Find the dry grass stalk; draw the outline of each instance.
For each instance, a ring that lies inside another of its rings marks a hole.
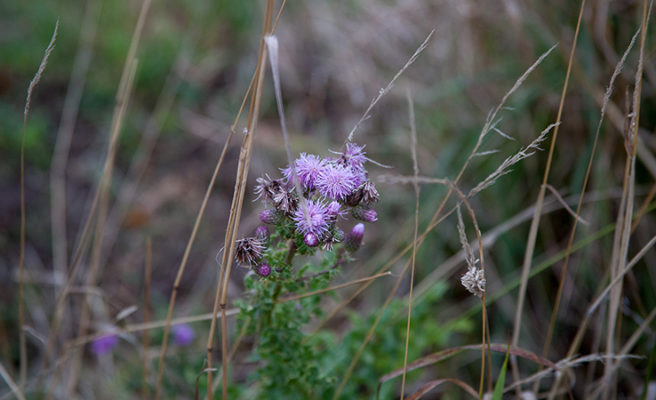
[[[225,239],[223,256],[212,315],[214,316],[210,327],[207,346],[208,380],[207,385],[208,389],[207,398],[211,400],[213,391],[212,380],[212,354],[217,311],[220,306],[223,318],[221,318],[222,368],[222,399],[227,399],[227,329],[225,313],[228,286],[232,264],[235,244],[235,239],[239,224],[245,191],[254,134],[257,126],[262,86],[266,63],[266,50],[264,38],[268,34],[272,34],[273,11],[274,1],[268,0],[266,6],[264,20],[254,84],[250,99],[251,99],[246,129],[240,152],[236,180]]]
[[[28,86],[23,116],[23,125],[21,139],[20,168],[20,236],[19,275],[18,311],[20,356],[19,387],[21,392],[24,389],[27,378],[27,369],[28,364],[27,355],[27,346],[24,328],[25,323],[24,300],[24,274],[26,223],[25,196],[25,142],[27,119],[30,109],[32,94],[34,89],[40,80],[47,64],[48,59],[54,48],[58,32],[59,22],[57,19],[51,39],[45,50],[44,55],[35,75]]]
[[[99,1],[92,1],[87,4],[82,24],[79,47],[75,57],[65,98],[50,169],[51,211],[51,224],[53,255],[53,270],[63,279],[66,275],[66,268],[68,264],[67,247],[67,234],[66,217],[67,213],[66,202],[66,170],[69,151],[71,144],[76,120],[78,115],[80,103],[93,51],[93,45],[98,25],[100,6]]]
[[[413,164],[413,186],[415,194],[415,201],[414,224],[412,250],[410,263],[411,263],[410,285],[408,297],[408,314],[407,318],[405,342],[401,391],[401,400],[404,400],[407,368],[407,363],[410,335],[414,282],[414,278],[417,247],[417,239],[419,220],[419,207],[420,187],[418,183],[419,170],[417,156],[417,136],[413,103],[410,91],[408,89],[407,96],[408,103],[411,139],[411,153]]]

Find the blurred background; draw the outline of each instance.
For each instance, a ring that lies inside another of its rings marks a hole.
[[[558,45],[505,104],[496,126],[508,139],[492,131],[480,151],[499,151],[474,158],[459,184],[466,193],[555,120],[581,3],[572,1],[507,0],[483,3],[469,0],[417,1],[289,1],[278,24],[282,92],[293,154],[304,152],[325,156],[340,147],[373,98],[384,88],[433,29],[435,33],[415,63],[407,69],[356,132],[356,142],[366,145],[367,156],[391,168],[372,166],[368,169],[380,192],[379,221],[367,227],[364,245],[339,278],[341,282],[372,274],[412,241],[415,202],[412,184],[390,183],[390,176],[413,175],[408,97],[412,99],[418,137],[417,160],[422,177],[456,179],[489,114],[524,71],[548,48]],[[151,3],[136,56],[138,62],[118,145],[98,274],[92,286],[85,286],[90,256],[85,255],[57,339],[58,356],[76,333],[80,296],[94,297],[88,334],[143,320],[144,268],[147,237],[152,240],[153,264],[150,298],[153,320],[164,319],[175,275],[209,181],[256,66],[264,2],[217,0],[179,2],[163,0]],[[26,202],[25,293],[27,338],[32,388],[51,375],[40,370],[56,294],[65,281],[105,161],[117,90],[142,2],[88,0],[37,2],[9,0],[0,5],[0,361],[16,377],[19,361],[17,304],[20,219],[20,151],[26,91],[59,19],[56,46],[33,96],[25,130],[25,194]],[[574,208],[588,163],[604,93],[614,68],[641,24],[642,1],[600,0],[586,4],[549,182]],[[471,200],[482,233],[498,232],[493,245],[486,250],[488,293],[504,295],[488,307],[492,342],[507,343],[512,331],[518,289],[502,289],[519,277],[531,215],[502,226],[536,201],[548,153],[544,150],[513,167],[511,172]],[[410,360],[444,348],[480,342],[480,302],[459,286],[465,264],[444,265],[461,248],[453,215],[430,233],[417,253],[415,283],[419,296],[415,305]],[[579,226],[576,239],[586,239],[615,221],[622,187],[626,154],[623,136],[626,96],[631,96],[639,51],[636,44],[617,80],[595,157],[582,217],[590,223]],[[223,245],[244,120],[231,142],[181,282],[174,316],[189,316],[211,312],[218,270],[216,258]],[[550,359],[563,358],[608,266],[613,232],[596,239],[572,255]],[[132,398],[139,396],[141,343],[138,334],[124,335],[112,358],[94,356],[84,344],[82,366],[73,393],[85,398]],[[408,281],[398,291],[399,302],[387,312],[345,396],[370,398],[381,375],[402,366]],[[641,150],[636,167],[636,210],[647,200],[656,172],[654,128],[656,119],[653,28],[647,35],[640,121]],[[270,74],[267,70],[248,186],[265,173],[277,177],[286,160]],[[529,282],[520,346],[541,353],[562,266],[552,261],[550,267]],[[626,340],[656,305],[655,252],[650,251],[625,282],[624,321],[617,336]],[[347,360],[350,349],[356,349],[394,280],[380,279],[327,324],[339,342],[342,332],[362,332],[335,355]],[[192,324],[196,338],[189,347],[173,347],[166,374],[170,398],[192,398],[195,379],[203,364],[208,322]],[[560,207],[542,218],[533,265],[537,265],[566,248],[573,219],[567,211]],[[415,385],[437,377],[454,376],[477,383],[479,354],[473,353],[411,375]],[[447,190],[444,185],[426,184],[421,187],[419,223],[423,232]],[[647,360],[627,360],[617,386],[629,398],[640,392]],[[582,398],[604,369],[600,363],[579,367],[573,397]],[[646,213],[634,232],[629,253],[634,255],[654,234],[654,214]],[[248,189],[239,233],[250,234],[258,224],[259,203]],[[242,359],[237,353],[234,382],[248,382],[248,348],[244,345]],[[599,352],[600,328],[592,325],[579,353]],[[648,354],[654,341],[653,324],[636,343],[635,354]],[[231,299],[242,297],[244,271],[237,269],[232,276]],[[323,302],[327,312],[355,289],[346,289]],[[152,359],[157,358],[160,330],[153,329]],[[138,310],[117,322],[117,315],[134,305]],[[398,274],[408,258],[401,258],[391,270]],[[461,393],[450,387],[445,395],[460,399]],[[391,383],[384,394],[391,396],[399,390]],[[470,219],[466,218],[470,240],[475,237]],[[10,391],[0,383],[0,397]]]

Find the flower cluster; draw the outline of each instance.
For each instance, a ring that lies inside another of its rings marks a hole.
[[[268,175],[258,178],[255,190],[257,197],[265,203],[266,207],[259,215],[261,222],[266,225],[272,225],[283,239],[292,239],[308,249],[319,247],[329,251],[338,243],[346,242],[343,248],[352,253],[360,246],[364,232],[364,225],[360,222],[346,235],[337,225],[338,219],[345,219],[350,214],[354,219],[366,222],[376,222],[378,213],[371,207],[379,200],[379,194],[374,185],[369,179],[365,164],[367,160],[363,146],[348,142],[338,156],[323,158],[313,154],[302,153],[292,164],[281,170],[282,178],[273,179]],[[238,240],[236,244],[236,257],[240,264],[251,267],[259,276],[268,276],[271,271],[265,256],[269,238],[269,229],[264,225],[257,228],[255,235]]]

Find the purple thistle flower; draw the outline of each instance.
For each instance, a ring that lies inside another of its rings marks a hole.
[[[263,277],[266,277],[270,275],[271,271],[271,267],[266,263],[262,263],[256,267],[255,272],[259,275]]]
[[[363,223],[359,223],[354,226],[349,234],[346,235],[345,242],[345,247],[347,251],[351,252],[355,252],[361,245],[364,233],[365,228]]]
[[[347,142],[345,145],[345,149],[341,155],[340,162],[346,165],[351,167],[356,170],[364,170],[363,166],[366,161],[365,152],[363,151],[365,146],[360,146],[355,143]]]
[[[259,217],[261,222],[267,224],[273,224],[277,221],[276,220],[275,210],[271,209],[266,209],[261,212],[260,211]]]
[[[303,184],[307,190],[313,190],[315,187],[315,183],[320,173],[327,165],[327,161],[315,155],[311,154],[301,153],[298,159],[294,161],[295,172],[301,184]],[[291,166],[281,170],[288,184],[293,182],[293,174]]]
[[[319,244],[319,240],[315,234],[311,233],[307,233],[304,238],[304,243],[309,247],[314,247],[318,245]]]
[[[293,219],[296,224],[296,230],[304,236],[311,233],[319,239],[327,231],[330,219],[326,212],[326,208],[322,203],[309,200],[307,200],[305,210],[303,207],[299,207],[294,214]]]
[[[118,343],[118,336],[113,334],[109,334],[111,335],[106,335],[94,340],[91,344],[91,351],[98,356],[104,355],[112,350]]]
[[[173,331],[174,341],[177,345],[183,347],[188,345],[192,343],[195,337],[195,333],[193,329],[190,325],[186,324],[180,324],[174,326],[172,330]]]
[[[318,178],[315,183],[318,188],[320,193],[324,196],[336,200],[344,200],[357,186],[359,179],[350,167],[347,167],[340,164],[332,163],[322,170]]]

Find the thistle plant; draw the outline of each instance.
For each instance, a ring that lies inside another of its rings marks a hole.
[[[313,316],[320,315],[319,296],[301,297],[306,293],[325,288],[341,267],[362,244],[366,223],[376,222],[378,216],[372,207],[379,199],[379,194],[368,176],[364,146],[348,141],[343,150],[334,156],[326,157],[303,153],[290,165],[280,170],[281,177],[273,178],[268,175],[258,178],[255,193],[265,206],[259,215],[261,223],[252,236],[239,239],[236,244],[236,259],[241,266],[250,269],[244,280],[247,291],[246,299],[240,303],[240,330],[255,337],[254,359],[260,364],[255,377],[260,389],[261,396],[286,398],[313,397],[326,391],[334,382],[327,371],[319,371],[322,344],[320,337],[309,337],[302,330]],[[315,256],[306,259],[316,261],[294,266],[295,256]],[[294,295],[296,300],[286,301],[288,295]]]

